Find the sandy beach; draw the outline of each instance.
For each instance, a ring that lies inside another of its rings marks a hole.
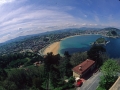
[[[58,51],[60,47],[60,42],[54,42],[54,43],[50,45],[44,50],[43,54],[45,55],[50,52],[53,52],[54,55],[58,54]]]
[[[58,54],[58,51],[60,47],[60,41],[56,42],[55,42],[44,48],[46,49],[43,49],[42,54],[43,55],[47,55],[47,53],[52,52],[53,52],[54,55]],[[69,36],[62,39],[61,40],[61,41],[65,39],[77,36],[83,36],[81,35],[72,35],[74,36]],[[85,35],[92,35],[90,34],[82,34]]]

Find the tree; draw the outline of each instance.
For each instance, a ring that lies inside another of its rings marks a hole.
[[[18,90],[16,84],[13,82],[6,80],[3,82],[3,87],[7,90]]]
[[[54,65],[58,65],[59,63],[60,57],[59,53],[58,55],[53,55],[52,51],[51,53],[47,53],[47,55],[44,59],[44,64],[45,72],[49,72],[50,71],[50,67]]]
[[[114,60],[112,59],[108,59],[103,65],[101,68],[101,72],[102,72],[104,76],[117,76],[118,71],[119,73],[120,68],[119,64]]]
[[[76,53],[72,54],[71,59],[70,57],[70,62],[73,67],[81,63],[87,59],[87,57],[88,57],[86,52],[81,52],[83,53]]]
[[[88,58],[89,58],[95,61],[97,63],[95,64],[99,66],[102,65],[102,61],[100,59],[100,55],[102,55],[104,51],[105,53],[106,51],[106,50],[103,46],[99,45],[94,45],[90,48],[91,49],[87,51]]]
[[[114,36],[118,35],[117,34],[117,32],[115,31],[111,31],[111,34]]]
[[[71,76],[72,72],[71,69],[72,67],[70,63],[70,59],[67,57],[62,57],[60,61],[59,69],[60,73],[60,75],[63,79],[66,75],[67,77]]]
[[[108,90],[113,84],[116,80],[117,79],[117,75],[120,70],[120,66],[119,65],[116,61],[112,59],[108,59],[103,65],[101,68],[101,72],[103,73],[103,76],[101,76],[101,79],[99,83],[101,88]]]
[[[68,51],[65,51],[64,54],[65,57],[71,57],[71,56]]]
[[[7,90],[2,86],[0,86],[0,90]]]
[[[49,88],[53,89],[54,86],[55,88],[55,82],[56,84],[57,80],[56,78],[60,75],[57,75],[59,73],[56,68],[57,68],[58,64],[59,66],[60,55],[59,54],[57,55],[53,55],[52,51],[51,53],[47,53],[47,55],[44,59],[44,69],[45,79],[43,84],[43,88],[47,89],[51,89]],[[57,74],[53,74],[56,73],[57,73]]]
[[[102,63],[103,63],[110,58],[108,54],[106,53],[104,53],[100,55],[99,58]]]
[[[5,70],[0,68],[0,81],[3,80],[8,76],[6,71]]]

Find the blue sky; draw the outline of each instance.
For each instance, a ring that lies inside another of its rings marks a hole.
[[[120,28],[120,1],[118,0],[0,0],[0,43],[17,37],[20,36],[28,35],[33,34],[40,33],[48,31],[61,29],[68,28],[90,27],[113,27]]]

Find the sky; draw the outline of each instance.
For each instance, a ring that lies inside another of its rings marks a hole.
[[[113,27],[120,28],[120,1],[118,0],[0,0],[0,43],[4,42],[11,39],[21,36],[29,35],[34,34],[41,33],[43,32],[56,30],[68,28],[72,28],[89,27],[93,27],[97,28],[104,27]]]

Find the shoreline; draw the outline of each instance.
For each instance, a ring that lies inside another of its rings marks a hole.
[[[69,38],[77,36],[89,35],[101,35],[99,34],[82,34],[80,35],[76,35],[70,36],[60,39],[61,41],[66,39]]]
[[[47,55],[47,53],[52,52],[53,52],[53,55],[57,55],[59,52],[60,45],[60,41],[59,41],[52,43],[45,47],[42,53],[42,55]]]
[[[43,56],[46,55],[48,54],[46,53],[53,52],[53,55],[60,54],[59,52],[60,46],[61,41],[66,39],[69,38],[77,36],[88,35],[93,35],[91,34],[82,34],[80,35],[76,35],[70,36],[60,39],[60,41],[54,42],[48,45],[40,50],[39,49],[39,54]],[[98,35],[98,34],[97,33],[97,35]]]
[[[53,55],[59,54],[60,45],[61,41],[66,39],[69,38],[77,36],[90,35],[99,35],[107,37],[107,36],[99,34],[83,34],[79,35],[76,35],[70,36],[60,39],[60,41],[54,42],[48,45],[40,50],[39,49],[39,54],[43,56],[43,55],[47,55],[47,53],[52,52],[53,52]]]

